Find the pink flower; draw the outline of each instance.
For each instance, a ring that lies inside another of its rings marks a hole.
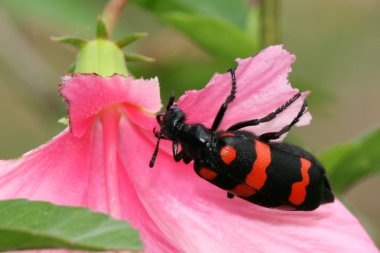
[[[192,166],[174,162],[170,149],[170,143],[163,141],[154,169],[147,167],[156,142],[151,130],[157,124],[154,115],[160,108],[159,88],[157,79],[139,80],[117,76],[106,78],[90,74],[64,76],[61,92],[67,101],[71,131],[65,130],[48,143],[24,155],[18,160],[0,161],[0,199],[21,198],[44,200],[67,205],[84,206],[130,221],[141,233],[146,252],[308,252],[377,252],[376,248],[358,222],[339,202],[324,205],[312,212],[289,212],[263,208],[237,198],[231,200],[226,198],[225,192],[200,178],[194,173]],[[298,91],[289,85],[287,78],[294,57],[278,46],[267,49],[252,58],[238,61],[239,65],[237,70],[238,90],[236,101],[232,103],[221,126],[222,129],[238,121],[264,116],[292,97]],[[178,104],[187,114],[188,122],[199,122],[209,126],[231,87],[231,79],[228,73],[214,76],[206,88],[200,91],[190,91],[180,98]],[[297,113],[302,103],[301,98],[274,121],[248,129],[258,134],[277,130],[290,123]],[[311,116],[306,114],[299,124],[307,124]]]

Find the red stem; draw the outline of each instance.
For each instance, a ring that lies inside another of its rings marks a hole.
[[[111,35],[119,18],[120,14],[122,11],[127,2],[127,0],[109,0],[103,12],[103,19],[105,23],[107,30],[108,36],[111,37]]]

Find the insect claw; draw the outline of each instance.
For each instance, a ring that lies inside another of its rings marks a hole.
[[[156,138],[159,138],[157,137],[161,136],[161,131],[157,131],[155,127],[153,130],[153,132]]]

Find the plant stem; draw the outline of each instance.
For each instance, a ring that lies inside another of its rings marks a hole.
[[[262,21],[261,32],[262,36],[261,37],[263,47],[266,47],[270,45],[281,43],[281,32],[279,19],[280,19],[280,0],[261,0],[261,23]]]
[[[109,0],[103,12],[103,20],[104,20],[109,38],[110,38],[117,22],[119,18],[120,14],[127,2],[127,0]]]

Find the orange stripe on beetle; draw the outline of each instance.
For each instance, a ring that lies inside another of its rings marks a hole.
[[[249,197],[255,194],[257,191],[253,188],[246,184],[238,184],[240,185],[236,185],[233,189],[229,190],[235,195],[242,197]]]
[[[208,168],[204,168],[204,167],[199,170],[199,172],[200,176],[205,179],[208,180],[214,180],[212,179],[216,178],[217,174],[216,172]]]
[[[226,137],[235,136],[235,134],[231,132],[226,132],[222,134],[221,133],[220,137]]]
[[[225,164],[229,165],[231,163],[236,159],[237,153],[237,152],[233,146],[227,145],[220,150],[220,154],[221,158]]]
[[[264,185],[267,179],[267,175],[266,171],[269,166],[271,162],[271,153],[269,145],[265,143],[259,141],[255,141],[255,150],[257,158],[253,164],[251,172],[247,175],[246,179],[246,183],[257,190],[260,190]]]
[[[306,196],[307,193],[306,188],[310,181],[310,178],[308,172],[311,166],[311,162],[308,160],[304,158],[300,158],[301,164],[301,170],[302,180],[299,182],[293,183],[291,193],[289,197],[289,201],[294,205],[298,205],[302,204],[305,200]]]

